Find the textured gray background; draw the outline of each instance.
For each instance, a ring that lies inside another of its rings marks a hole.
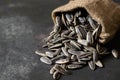
[[[51,17],[51,11],[55,8],[59,6],[68,2],[68,0],[0,0],[0,80],[52,80],[52,76],[49,73],[50,66],[42,63],[39,60],[39,56],[38,56],[33,52],[37,49],[41,49],[39,50],[44,51],[41,47],[43,38],[47,37],[52,28],[53,24]],[[61,80],[118,80],[120,79],[119,74],[120,76],[120,59],[114,59],[111,55],[106,57],[103,61],[105,65],[105,68],[101,69],[101,67],[94,71],[91,71],[88,67],[82,68],[84,69],[72,71],[73,73],[72,75],[68,76],[63,76]],[[111,43],[107,45],[109,48],[113,47],[118,49],[119,51],[120,49],[120,42],[119,44],[120,38],[120,33],[118,33],[118,34],[115,38]],[[115,1],[120,2],[119,0],[115,0]]]

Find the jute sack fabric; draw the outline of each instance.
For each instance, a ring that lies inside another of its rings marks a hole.
[[[84,8],[92,17],[92,18],[102,25],[102,30],[100,36],[100,40],[99,38],[100,43],[104,44],[111,40],[115,35],[118,30],[119,30],[120,24],[120,5],[111,0],[70,0],[68,3],[55,9],[56,10],[53,10],[52,14],[52,18],[55,25],[56,21],[55,23],[56,14],[63,12],[65,12],[72,11],[77,8]]]

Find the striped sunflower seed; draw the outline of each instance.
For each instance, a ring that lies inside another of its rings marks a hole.
[[[68,67],[66,68],[71,69],[76,69],[84,67],[83,66],[83,65],[71,64],[70,64],[66,66]]]
[[[95,42],[93,42],[93,37],[91,32],[87,32],[87,34],[86,38],[87,42],[91,44]]]
[[[86,20],[84,17],[78,17],[79,21],[83,24]]]
[[[76,42],[72,40],[70,42],[71,46],[72,45],[80,50],[81,50],[79,43]]]
[[[60,59],[55,62],[58,64],[62,64],[69,63],[69,59],[67,58],[65,59]]]
[[[66,18],[69,23],[70,25],[73,20],[73,15],[71,14],[65,14]]]
[[[71,55],[66,51],[68,50],[64,47],[61,48],[63,53],[64,53],[65,56],[69,57]]]
[[[96,26],[93,20],[89,15],[88,18],[87,16],[88,21],[93,29],[96,29]]]
[[[55,68],[57,65],[56,63],[50,70],[50,74],[52,74],[56,71]]]
[[[52,64],[52,61],[47,57],[42,57],[41,56],[40,61],[47,64]]]
[[[89,46],[91,44],[86,40],[82,39],[78,39],[78,43],[80,43],[80,44],[85,46]]]
[[[39,55],[40,56],[46,56],[46,54],[45,53],[41,53],[41,52],[37,50],[36,52],[35,50],[35,54]]]
[[[55,71],[53,74],[53,79],[58,80],[60,79],[61,75],[58,71]]]
[[[48,57],[53,58],[56,54],[53,52],[47,51],[45,52]]]
[[[66,70],[59,65],[56,65],[56,67],[54,69],[58,72],[62,74],[66,74],[67,72],[67,70]]]
[[[112,55],[116,58],[118,58],[118,51],[115,49],[112,50]]]
[[[103,65],[101,61],[99,60],[94,63],[99,67],[103,67]]]
[[[91,70],[95,70],[95,63],[93,61],[89,61],[88,64]]]
[[[62,43],[58,43],[50,47],[49,48],[49,49],[58,48],[62,47],[64,45]]]

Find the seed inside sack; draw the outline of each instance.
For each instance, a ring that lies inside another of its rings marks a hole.
[[[45,43],[43,47],[49,49],[49,51],[46,51],[45,54],[40,52],[36,51],[36,54],[43,56],[39,59],[43,62],[47,64],[52,64],[53,66],[50,71],[50,74],[52,74],[54,79],[56,79],[60,78],[61,74],[64,74],[69,71],[66,70],[69,69],[67,70],[71,69],[71,70],[83,68],[85,64],[89,66],[91,70],[95,70],[96,68],[96,66],[101,67],[103,67],[103,63],[100,60],[101,55],[105,55],[110,53],[111,52],[108,52],[107,48],[103,47],[99,42],[99,37],[102,30],[102,26],[89,15],[86,10],[81,8],[82,9],[79,9],[67,12],[63,12],[56,14],[55,24],[52,31],[51,31],[50,35],[46,38]],[[118,58],[118,51],[114,49],[113,49],[111,53],[115,58]]]

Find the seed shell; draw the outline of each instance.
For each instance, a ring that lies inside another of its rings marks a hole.
[[[69,62],[69,59],[67,58],[65,59],[61,59],[56,61],[57,64],[64,64]]]
[[[35,54],[42,56],[46,56],[46,54],[45,53],[41,53],[41,52],[37,50],[36,49]]]
[[[77,69],[83,67],[82,65],[72,64],[67,65],[67,68],[70,69]]]
[[[95,63],[93,61],[89,61],[88,64],[91,70],[95,70]]]
[[[99,60],[94,63],[99,67],[103,67],[103,65],[101,61]]]
[[[112,50],[112,55],[116,58],[118,58],[118,51],[115,49]]]
[[[47,64],[52,64],[52,61],[47,57],[42,57],[41,56],[40,61]]]

